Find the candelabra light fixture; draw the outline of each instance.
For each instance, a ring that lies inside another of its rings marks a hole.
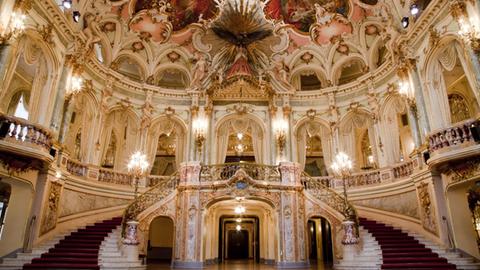
[[[413,113],[416,115],[416,103],[414,95],[414,90],[410,83],[407,79],[401,79],[399,83],[398,84],[398,92],[402,98],[406,101]]]
[[[347,154],[343,152],[339,152],[335,157],[333,162],[331,166],[331,168],[334,174],[342,179],[343,185],[343,189],[345,204],[345,212],[347,212],[348,205],[347,184],[347,178],[351,175],[351,171],[353,167],[353,163],[350,158]]]
[[[198,117],[192,121],[192,126],[195,138],[195,144],[197,148],[197,149],[201,154],[205,139],[205,135],[207,130],[208,122],[207,124],[207,119],[203,117]]]
[[[14,39],[21,35],[24,31],[25,29],[25,25],[26,15],[22,13],[18,12],[12,12],[10,20],[9,25],[7,28],[6,33],[0,34],[0,45],[5,45],[9,40]]]
[[[281,118],[277,118],[273,123],[273,130],[276,138],[276,142],[279,149],[280,154],[282,154],[286,144],[286,137],[288,129],[288,123],[285,119]]]
[[[72,96],[77,94],[82,90],[84,81],[82,77],[79,74],[73,73],[70,79],[70,86],[71,87],[67,88],[67,94],[68,96]]]
[[[135,185],[134,195],[135,199],[137,197],[139,181],[141,177],[143,177],[146,173],[149,167],[149,162],[148,162],[145,154],[140,151],[137,151],[131,155],[130,159],[127,165],[128,172],[134,177],[134,187]]]

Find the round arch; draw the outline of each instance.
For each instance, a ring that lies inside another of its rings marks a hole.
[[[215,162],[220,164],[224,162],[226,156],[228,143],[228,137],[231,130],[239,132],[244,129],[250,128],[252,132],[252,139],[253,147],[256,163],[264,164],[268,161],[270,157],[267,150],[266,143],[268,135],[266,131],[265,121],[261,119],[256,115],[250,113],[244,114],[232,113],[221,118],[215,125],[214,130],[216,145],[214,154]],[[240,129],[240,125],[235,126],[235,121],[239,124],[244,125]]]

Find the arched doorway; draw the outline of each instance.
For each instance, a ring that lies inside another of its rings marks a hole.
[[[309,243],[309,257],[311,264],[315,264],[321,266],[333,266],[333,252],[332,231],[330,223],[325,218],[321,217],[314,217],[309,219],[307,224],[307,228]]]
[[[156,218],[151,222],[150,226],[147,245],[147,263],[157,265],[155,264],[169,265],[171,262],[173,257],[174,237],[174,227],[173,220],[168,217],[161,216]]]
[[[237,264],[273,264],[276,260],[277,252],[277,219],[273,205],[264,201],[246,197],[237,197],[214,202],[206,207],[203,224],[203,259],[206,264],[212,264],[221,263],[226,265]],[[243,207],[243,211],[238,211],[239,206]]]
[[[241,217],[230,215],[232,216],[221,216],[219,223],[219,254],[221,254],[219,261],[220,262],[235,260],[248,260],[256,263],[260,263],[259,242],[259,232],[260,224],[258,216],[245,216]]]

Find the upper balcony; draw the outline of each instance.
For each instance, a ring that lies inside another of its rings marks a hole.
[[[429,135],[427,140],[429,145],[428,149],[431,158],[427,162],[430,167],[436,166],[449,161],[471,157],[480,153],[480,119],[469,119],[453,125],[447,128],[433,132]]]
[[[53,140],[49,131],[39,125],[31,123],[26,120],[2,114],[0,114],[0,154],[1,158],[7,167],[16,170],[25,170],[29,168],[41,169],[47,164],[51,163],[54,158],[51,154],[51,148],[53,144]]]

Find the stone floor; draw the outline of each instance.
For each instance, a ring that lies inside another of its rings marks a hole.
[[[210,265],[202,269],[209,270],[271,270],[276,269],[274,266],[261,264],[257,264],[251,261],[228,261],[224,263],[215,265]],[[147,265],[147,270],[165,270],[170,269],[170,265],[166,263],[160,264],[162,263],[151,263]],[[312,265],[307,268],[301,268],[303,269],[296,268],[294,269],[303,270],[330,270],[334,268],[328,266],[324,266],[322,263],[318,265]]]

